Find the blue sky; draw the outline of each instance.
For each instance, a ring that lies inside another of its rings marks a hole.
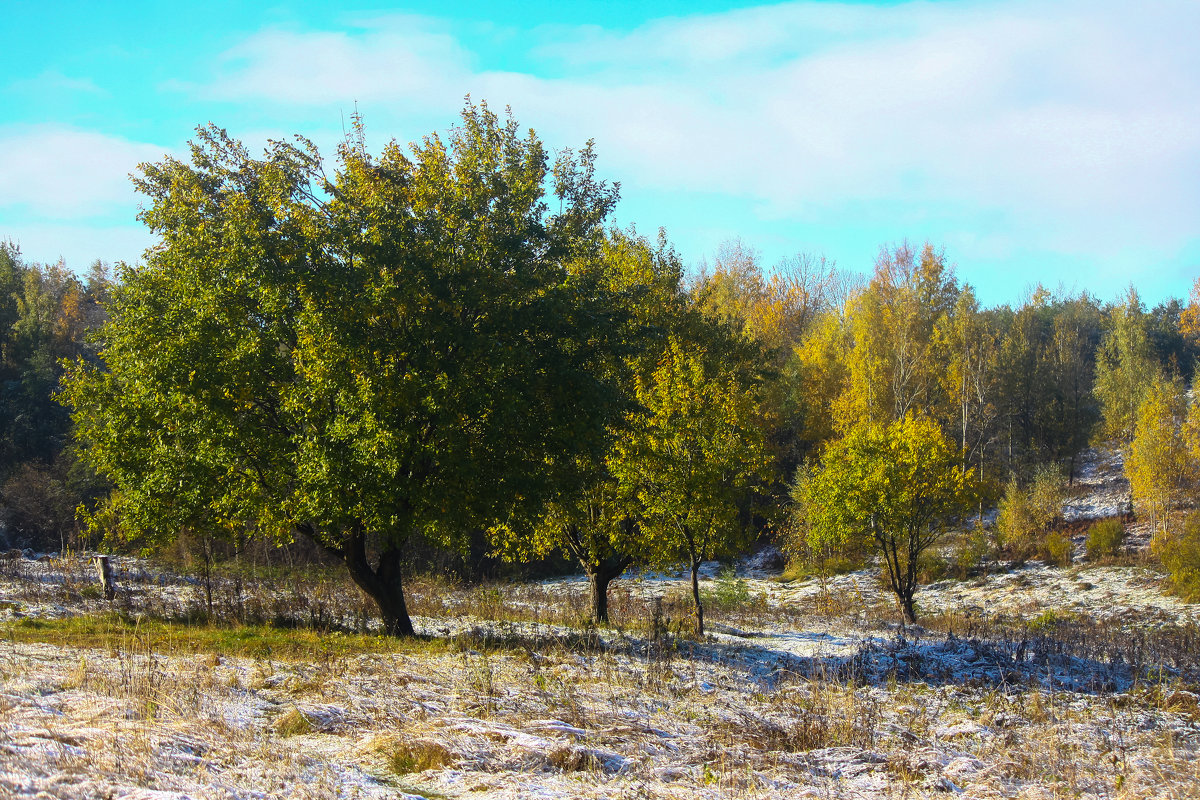
[[[875,3],[561,2],[419,3],[361,6],[343,3],[108,3],[5,0],[6,37],[0,56],[0,237],[17,240],[27,258],[84,268],[93,258],[134,261],[152,240],[134,219],[138,201],[125,176],[141,162],[181,151],[197,125],[213,121],[252,144],[301,132],[330,152],[356,102],[376,150],[392,137],[406,142],[453,124],[467,92],[497,108],[507,105],[555,149],[596,139],[602,172],[623,185],[617,221],[651,233],[662,225],[689,263],[711,256],[723,240],[737,236],[759,249],[767,266],[798,251],[826,255],[847,270],[868,271],[880,246],[904,239],[937,243],[986,303],[1017,302],[1032,283],[1083,289],[1112,300],[1132,281],[1150,302],[1185,293],[1200,272],[1200,47],[1200,5],[1192,0],[1153,2],[903,2]]]

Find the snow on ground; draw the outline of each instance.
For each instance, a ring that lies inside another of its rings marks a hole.
[[[774,579],[781,565],[777,555],[762,551],[738,566],[745,600],[735,609],[712,608],[706,638],[681,637],[683,576],[648,572],[613,584],[615,628],[582,628],[546,606],[586,607],[583,578],[489,588],[485,600],[471,587],[414,588],[414,603],[433,611],[413,621],[432,641],[391,652],[331,652],[296,658],[193,654],[130,637],[103,648],[56,647],[3,634],[26,618],[54,619],[104,610],[84,559],[12,559],[0,563],[0,797],[183,800],[190,798],[533,798],[1200,797],[1200,709],[1194,651],[1197,608],[1161,593],[1161,576],[1144,567],[1111,566],[1059,569],[1035,563],[963,582],[941,581],[918,593],[919,611],[939,628],[895,626],[891,600],[874,570],[787,584]],[[115,561],[126,612],[185,613],[200,601],[197,583],[133,560]],[[1071,519],[1091,519],[1122,511],[1119,462],[1094,452],[1082,468],[1084,493],[1067,504]],[[1179,644],[1180,658],[1151,659],[1151,634]],[[704,565],[703,592],[720,592],[716,564]]]
[[[1076,494],[1064,504],[1063,517],[1068,522],[1097,519],[1122,515],[1130,510],[1131,499],[1129,482],[1124,475],[1124,454],[1119,448],[1091,448],[1080,454],[1080,467],[1075,483]]]

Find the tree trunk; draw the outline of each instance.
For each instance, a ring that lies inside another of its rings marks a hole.
[[[355,533],[348,540],[342,552],[342,556],[355,583],[377,603],[381,614],[384,631],[389,636],[413,636],[414,630],[406,606],[403,590],[401,570],[402,559],[400,547],[391,545],[385,546],[380,555],[378,567],[373,568],[366,554],[365,537],[360,533]]]
[[[91,558],[94,564],[97,572],[98,579],[102,587],[105,599],[110,602],[116,598],[116,589],[112,574],[111,566],[109,556],[105,555],[98,555]]]
[[[698,569],[701,563],[697,561],[691,561],[691,582],[696,614],[696,633],[698,637],[703,637],[704,631],[703,609],[701,599],[698,580]]]
[[[916,624],[914,592],[897,592],[903,619],[905,625],[911,625]]]
[[[605,623],[609,622],[608,605],[608,589],[611,582],[620,576],[633,560],[628,557],[618,557],[611,559],[588,562],[580,561],[589,580],[591,598],[592,620],[597,623]]]
[[[608,587],[611,580],[610,576],[598,572],[588,573],[591,596],[591,614],[593,622],[600,623],[608,623]]]

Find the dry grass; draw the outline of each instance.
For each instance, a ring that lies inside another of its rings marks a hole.
[[[405,790],[432,796],[708,797],[847,796],[902,797],[945,796],[951,785],[971,796],[1187,797],[1200,795],[1200,719],[1195,682],[1196,632],[1184,627],[1131,634],[1122,624],[1064,614],[1024,621],[946,615],[925,620],[930,642],[882,642],[856,659],[777,660],[729,637],[699,642],[689,636],[689,607],[678,598],[615,591],[613,627],[599,630],[576,617],[583,588],[562,598],[546,585],[463,587],[430,579],[411,583],[414,612],[439,612],[447,635],[402,642],[321,625],[241,624],[216,612],[200,625],[162,603],[162,618],[150,616],[153,601],[135,592],[127,610],[0,623],[0,763],[21,763],[21,784],[0,772],[0,796],[117,797],[133,785],[217,797],[211,786],[301,797],[391,797],[401,776]],[[801,631],[818,622],[886,637],[890,612],[846,594],[825,593],[787,610],[763,609],[752,593],[732,594],[709,617],[718,626]],[[1065,691],[1041,676],[1066,657],[1134,668],[1140,680],[1128,690],[1098,684],[1086,691]],[[995,681],[957,681],[936,660],[950,633],[1005,669]],[[352,619],[355,601],[328,600],[324,621]],[[260,606],[274,608],[265,579]],[[294,584],[276,587],[285,597],[298,590]]]

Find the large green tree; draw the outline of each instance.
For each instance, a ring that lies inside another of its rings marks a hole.
[[[810,472],[801,473],[794,494],[800,505],[803,532],[812,547],[856,543],[875,548],[883,558],[885,577],[897,598],[905,623],[916,622],[915,595],[918,583],[918,557],[942,537],[955,517],[965,512],[974,498],[972,469],[963,470],[960,450],[951,444],[935,422],[910,415],[887,425],[862,422],[825,447],[820,464]]]
[[[606,445],[605,426],[620,411],[610,379],[592,368],[617,334],[621,313],[591,268],[617,191],[595,178],[592,148],[562,154],[553,167],[539,138],[481,106],[466,106],[460,126],[405,149],[393,142],[376,158],[364,146],[361,125],[340,149],[332,177],[312,144],[273,142],[259,159],[216,127],[201,129],[189,158],[142,165],[136,184],[149,203],[141,218],[161,239],[142,266],[127,267],[110,303],[111,320],[101,332],[106,370],[75,364],[63,394],[93,464],[114,482],[113,508],[126,531],[166,539],[187,528],[307,537],[344,561],[354,581],[377,602],[388,634],[412,634],[402,583],[406,543],[417,537],[451,548],[471,529],[538,508],[554,484],[554,465],[576,456],[596,457]]]

